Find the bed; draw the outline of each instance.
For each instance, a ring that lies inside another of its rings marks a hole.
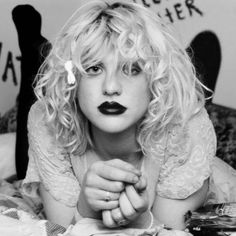
[[[38,198],[30,199],[21,192],[21,180],[17,180],[16,176],[15,157],[16,124],[16,119],[17,107],[15,106],[2,116],[0,116],[0,223],[0,235],[10,236],[21,235],[38,235],[43,236],[70,235],[66,229],[61,226],[45,220],[42,210],[42,204]],[[236,168],[236,110],[211,103],[206,105],[206,108],[215,128],[217,137],[217,156],[219,157],[229,164],[234,168]]]

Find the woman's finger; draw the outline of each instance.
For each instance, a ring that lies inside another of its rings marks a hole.
[[[113,219],[117,224],[117,225],[122,226],[129,224],[129,220],[124,217],[119,207],[111,210],[111,215]]]
[[[111,228],[117,227],[117,225],[115,221],[114,221],[112,217],[111,212],[110,210],[103,210],[102,212],[102,216],[103,224],[108,227]]]
[[[139,175],[138,175],[131,171],[127,171],[126,169],[121,169],[115,166],[109,165],[106,163],[102,162],[98,162],[92,166],[91,167],[91,171],[93,171],[98,175],[103,178],[112,181],[125,182],[127,183],[134,184],[138,182],[139,180]]]
[[[141,213],[142,212],[146,211],[148,207],[149,202],[148,201],[147,191],[141,192],[143,193],[138,194],[133,185],[127,185],[125,188],[126,195],[132,205],[132,206],[135,210],[136,211]]]
[[[106,162],[109,166],[111,166],[125,170],[133,173],[139,176],[143,175],[142,174],[140,170],[136,168],[131,164],[127,162],[120,159],[113,159]]]
[[[86,187],[88,187],[102,190],[106,191],[119,193],[124,190],[125,186],[123,182],[115,181],[113,181],[105,179],[98,175],[92,172],[88,172],[86,176]]]
[[[132,205],[125,192],[122,192],[120,196],[119,203],[120,209],[122,213],[123,216],[129,220],[131,220],[131,221],[135,219],[138,215],[138,214]]]
[[[119,205],[119,201],[115,200],[113,201],[109,201],[107,202],[103,200],[99,200],[93,199],[88,198],[87,201],[92,209],[97,212],[103,210],[111,210],[118,207]]]
[[[86,190],[86,194],[87,196],[91,196],[95,199],[104,201],[106,202],[113,201],[117,200],[118,202],[120,195],[121,194],[117,192],[105,191],[100,189],[94,188],[90,188],[89,186]]]
[[[143,176],[140,176],[139,180],[134,186],[135,188],[139,193],[143,191],[147,188],[147,181],[146,177],[142,175]]]

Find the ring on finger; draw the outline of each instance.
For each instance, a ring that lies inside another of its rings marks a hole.
[[[120,226],[123,226],[127,224],[129,222],[125,219],[123,219],[119,221],[116,223]]]
[[[108,191],[106,191],[105,201],[107,202],[111,201],[111,193]]]
[[[128,222],[128,220],[124,218],[123,214],[121,212],[120,208],[114,208],[116,209],[112,209],[111,213],[112,217],[117,223],[119,226],[126,225]]]

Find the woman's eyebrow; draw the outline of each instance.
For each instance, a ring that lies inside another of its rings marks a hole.
[[[132,65],[141,65],[139,64],[143,65],[145,62],[143,59],[139,58],[137,59],[123,62],[126,63],[130,63]]]
[[[96,66],[104,67],[104,63],[101,61],[96,63],[93,65]]]
[[[98,62],[93,63],[89,65],[88,66],[88,67],[97,66],[104,67],[104,63],[102,61],[98,61]]]

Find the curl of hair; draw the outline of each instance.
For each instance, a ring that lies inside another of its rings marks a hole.
[[[89,129],[89,123],[81,111],[78,104],[78,88],[81,77],[86,74],[86,67],[100,63],[108,50],[114,50],[116,56],[115,64],[121,54],[128,62],[137,60],[146,74],[151,95],[150,103],[146,114],[137,130],[137,140],[144,153],[153,156],[157,152],[156,145],[170,124],[177,124],[184,126],[190,117],[204,106],[204,96],[201,82],[197,79],[195,70],[187,53],[183,47],[175,38],[171,29],[156,15],[140,5],[133,3],[119,2],[110,4],[103,1],[96,1],[85,6],[78,10],[62,29],[48,57],[40,71],[35,91],[38,99],[44,102],[47,113],[48,124],[57,133],[56,137],[68,152],[74,154],[82,154],[92,145]],[[73,60],[73,72],[76,77],[76,82],[73,86],[67,83],[67,74],[64,65],[67,60]]]

